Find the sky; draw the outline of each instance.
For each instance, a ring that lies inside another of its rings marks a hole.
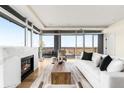
[[[0,18],[0,46],[24,46],[24,33],[25,29],[7,20],[1,17]],[[38,39],[39,39],[38,35],[33,35],[33,44],[34,46],[38,46],[39,42]],[[27,39],[28,44],[26,45],[30,46],[30,33],[28,30]]]
[[[0,18],[0,46],[12,46],[10,45],[17,46],[23,46],[24,40],[23,41],[24,35],[24,28],[21,27],[16,25],[17,24],[12,23],[5,19],[1,17]]]

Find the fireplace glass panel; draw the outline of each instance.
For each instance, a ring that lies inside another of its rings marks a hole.
[[[21,59],[21,80],[23,80],[33,72],[34,67],[33,63],[34,65],[34,56],[33,55],[31,56],[25,57]]]

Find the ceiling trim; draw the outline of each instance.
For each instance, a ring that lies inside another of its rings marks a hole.
[[[86,26],[76,25],[78,26],[74,25],[72,25],[68,26],[70,25],[66,26],[62,25],[64,26],[60,25],[62,26],[57,25],[59,26],[45,26],[48,28],[107,28],[109,26]]]
[[[47,27],[46,26],[37,14],[33,8],[29,5],[27,5],[27,7],[34,15],[40,22],[43,26],[43,27]]]
[[[62,31],[66,30],[64,31],[71,30],[78,30],[76,31],[81,30],[104,30],[106,28],[104,27],[98,27],[100,28],[92,27],[93,28],[89,27],[91,28],[87,27],[70,27],[72,28],[68,27],[53,27],[49,28],[51,27],[47,28],[47,27],[42,30],[49,30],[47,31],[54,30],[64,30]]]

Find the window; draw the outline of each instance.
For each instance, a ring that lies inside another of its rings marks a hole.
[[[94,47],[98,47],[98,35],[94,35]]]
[[[77,36],[77,47],[83,47],[83,36]]]
[[[16,24],[9,21],[1,17],[0,18],[0,46],[24,46],[24,33],[25,29],[17,25]]]
[[[43,36],[42,40],[43,38],[43,47],[54,47],[54,36]]]
[[[83,40],[83,36],[77,36],[77,46],[76,51],[76,55],[80,55],[81,53],[84,49],[83,43],[84,41]]]
[[[52,35],[48,35],[50,36],[42,36],[42,45],[43,43],[42,48],[43,46],[42,55],[45,57],[51,57],[52,51],[54,51],[54,36]]]
[[[90,34],[85,34],[84,36],[82,35],[72,36],[74,35],[70,36],[72,35],[68,36],[61,36],[61,49],[67,50],[66,51],[67,57],[68,55],[73,56],[78,56],[82,53],[81,52],[85,50],[87,52],[97,52],[98,48],[98,35]]]
[[[85,35],[85,48],[89,48],[92,47],[93,43],[92,45],[92,35]]]
[[[66,54],[67,58],[74,58],[75,57],[75,53],[76,41],[76,36],[61,36],[61,49],[66,51]]]
[[[94,51],[97,52],[98,52],[98,35],[94,35]]]
[[[27,30],[27,46],[30,47],[31,47],[31,31],[29,30]]]
[[[97,52],[98,48],[98,35],[85,35],[85,51],[92,52]]]
[[[32,47],[39,47],[39,34],[33,33],[32,36]]]
[[[61,50],[65,50],[66,52],[67,59],[68,58],[72,58],[80,56],[80,55],[82,51],[91,52],[97,52],[98,50],[98,36],[97,34],[93,34],[77,35],[77,36],[73,34],[72,36],[71,34],[69,35],[61,34],[61,45],[60,43],[61,47]],[[51,51],[55,50],[54,49],[54,36],[50,36],[51,35],[47,36],[43,36],[43,48],[44,46],[43,51],[43,55],[47,55],[48,53],[50,56]]]
[[[75,36],[61,36],[61,47],[75,47]]]

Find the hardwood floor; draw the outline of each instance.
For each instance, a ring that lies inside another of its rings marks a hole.
[[[43,70],[47,65],[48,64],[49,64],[48,60],[44,60],[43,62],[38,62],[38,69],[37,69],[30,75],[24,80],[23,81],[22,83],[17,86],[17,88],[29,88],[36,79],[38,76],[42,74]]]

